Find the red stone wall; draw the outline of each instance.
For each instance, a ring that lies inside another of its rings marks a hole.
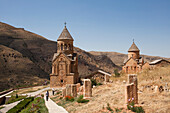
[[[128,52],[128,58],[129,60],[132,56],[133,59],[139,59],[140,56],[138,51],[136,52]]]
[[[62,87],[66,85],[67,84],[75,84],[77,83],[79,78],[78,69],[78,65],[77,61],[75,61],[73,62],[68,59],[69,58],[64,55],[64,54],[60,54],[62,55],[59,55],[57,59],[56,58],[52,65],[52,73],[50,77],[50,87]]]
[[[132,74],[140,72],[142,69],[142,65],[141,67],[138,63],[137,65],[137,61],[135,61],[135,60],[131,58],[122,68],[123,72],[124,72],[128,74]]]

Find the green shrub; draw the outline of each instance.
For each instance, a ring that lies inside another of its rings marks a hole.
[[[83,99],[83,95],[81,95],[78,97],[78,101],[79,100]]]
[[[107,110],[112,111],[113,111],[110,107],[109,103],[107,103],[107,108],[106,106]]]
[[[11,96],[7,102],[5,103],[8,104],[21,100],[26,98],[26,96],[21,96],[15,97],[17,96]]]
[[[104,85],[101,83],[97,83],[97,85]]]
[[[90,101],[86,99],[82,99],[77,101],[79,103],[86,103]]]
[[[35,101],[30,102],[28,106],[27,105],[26,109],[24,109],[19,113],[48,113],[48,110],[46,106],[45,107],[45,102],[43,98],[39,97],[38,97],[33,100]]]
[[[116,113],[122,112],[121,111],[121,109],[115,108]]]
[[[144,109],[140,106],[135,106],[134,101],[130,102],[127,106],[128,110],[130,110],[137,113],[145,113]]]
[[[26,98],[15,106],[6,113],[17,113],[21,111],[23,109],[32,101],[33,101],[34,97],[28,97],[30,98]]]
[[[86,99],[83,99],[83,95],[80,95],[78,99],[77,100],[78,103],[86,103],[90,101]]]
[[[0,109],[3,109],[5,107],[1,106]]]
[[[44,96],[44,94],[41,94],[42,99]]]
[[[91,79],[91,84],[93,88],[93,84],[95,87],[97,84],[96,80],[95,79]]]
[[[118,69],[115,69],[114,71],[115,77],[120,77],[120,72],[119,74]]]

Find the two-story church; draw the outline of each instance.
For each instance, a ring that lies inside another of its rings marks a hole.
[[[133,43],[129,49],[128,52],[128,59],[125,59],[124,64],[122,68],[123,72],[127,73],[128,74],[138,73],[138,72],[142,71],[142,68],[144,64],[144,60],[141,56],[140,58],[140,51],[134,42]]]
[[[52,73],[50,75],[50,87],[62,87],[66,85],[67,84],[74,84],[78,83],[79,79],[78,66],[78,57],[76,53],[74,53],[73,42],[74,40],[70,34],[66,26],[66,24],[62,32],[57,40],[57,53],[54,53],[54,55],[52,61]]]

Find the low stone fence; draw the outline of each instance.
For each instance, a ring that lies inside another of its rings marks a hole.
[[[10,89],[8,90],[7,90],[0,92],[0,96],[5,94],[13,90],[14,89]]]

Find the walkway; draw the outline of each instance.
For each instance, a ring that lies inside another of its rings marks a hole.
[[[46,97],[44,93],[44,96],[45,104],[49,112],[50,113],[68,113],[63,107],[59,106],[53,101],[49,98],[48,102],[47,100],[46,102]]]
[[[3,105],[4,108],[0,109],[0,113],[5,113],[12,108],[17,105],[20,101],[16,101],[18,102],[10,103],[12,104]]]
[[[11,91],[7,93],[0,96],[0,98],[4,97],[4,96],[8,95],[14,91]]]
[[[6,108],[0,109],[0,113],[5,113],[12,108],[17,105],[20,101],[15,102],[10,104],[4,105],[2,106]],[[23,94],[21,95],[35,96],[43,92],[44,91],[48,90],[49,89],[51,88],[49,87],[42,89],[31,93]],[[10,92],[1,96],[0,97],[5,96],[13,92],[13,91]]]
[[[23,94],[22,95],[35,96],[45,91],[50,89],[50,87],[48,87],[34,92]]]
[[[47,102],[45,98],[46,98],[45,93],[44,96],[45,104],[49,112],[50,113],[68,113],[63,107],[59,106],[49,98],[49,99]],[[0,113],[5,113],[12,108],[17,105],[20,101],[18,101],[7,105],[3,105],[3,107],[6,107],[2,109],[1,108]],[[35,96],[45,91],[50,89],[50,87],[49,87],[42,89],[35,92],[24,94],[22,95]],[[51,92],[50,90],[50,94],[51,96]]]

